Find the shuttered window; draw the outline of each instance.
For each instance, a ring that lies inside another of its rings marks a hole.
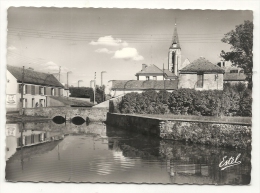
[[[203,74],[197,74],[197,88],[203,88],[203,78],[204,78]]]
[[[39,92],[39,86],[35,86],[35,94],[37,94],[38,96]]]
[[[18,86],[18,93],[21,93],[22,89],[22,85],[20,83]]]
[[[31,94],[31,86],[33,85],[27,85],[26,89],[27,87],[26,94]]]
[[[51,88],[50,87],[46,87],[46,95],[51,95]]]
[[[33,85],[31,85],[31,94],[34,95],[35,95],[35,86]]]
[[[58,88],[55,88],[55,96],[59,96],[59,93]]]

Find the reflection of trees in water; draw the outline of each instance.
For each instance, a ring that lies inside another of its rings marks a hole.
[[[171,176],[175,176],[173,181],[176,183],[197,183],[198,178],[201,178],[202,181],[207,181],[207,183],[230,184],[247,184],[250,182],[251,164],[250,154],[247,151],[231,149],[223,148],[218,148],[207,146],[192,144],[187,145],[179,142],[167,141],[161,141],[160,148],[160,154],[169,162],[169,166],[167,169]],[[218,164],[222,161],[224,156],[231,157],[235,157],[241,152],[241,156],[239,160],[242,164],[232,167],[228,168],[223,171],[221,171]]]
[[[250,182],[251,164],[251,158],[250,151],[232,149],[211,147],[211,146],[192,144],[186,144],[181,142],[160,140],[157,138],[141,135],[124,130],[120,130],[113,127],[107,126],[108,145],[109,149],[116,151],[120,149],[125,157],[148,159],[157,159],[157,160],[165,163],[167,172],[168,172],[172,182],[177,183],[218,184],[247,184]],[[243,162],[239,165],[228,168],[223,171],[220,170],[219,165],[224,156],[232,157],[230,156],[236,157],[240,152],[241,154],[239,161]]]

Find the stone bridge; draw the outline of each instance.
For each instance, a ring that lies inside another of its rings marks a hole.
[[[85,121],[88,117],[89,121],[105,121],[106,119],[107,114],[108,110],[107,108],[101,108],[81,107],[41,107],[39,108],[28,108],[24,109],[24,115],[31,116],[44,116],[49,118],[52,119],[56,116],[61,116],[65,118],[66,118],[66,120],[72,119],[74,117],[82,117]]]

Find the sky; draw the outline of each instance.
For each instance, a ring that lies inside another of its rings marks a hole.
[[[219,56],[221,50],[230,51],[230,45],[221,42],[222,36],[247,20],[253,21],[253,13],[249,11],[226,10],[222,11],[210,10],[138,9],[73,8],[39,8],[13,7],[8,9],[7,58],[7,64],[18,66],[30,67],[37,71],[41,71],[51,73],[57,75],[61,66],[61,83],[67,83],[67,72],[69,72],[69,85],[77,86],[80,79],[80,86],[90,86],[90,81],[94,79],[96,74],[96,84],[101,85],[101,72],[104,71],[103,76],[103,84],[110,80],[129,80],[136,79],[135,74],[142,69],[142,63],[149,64],[154,64],[161,68],[163,64],[168,65],[168,50],[171,44],[174,27],[176,21],[182,55],[182,63],[187,57],[191,62],[202,56],[214,63],[219,62],[221,58]]]

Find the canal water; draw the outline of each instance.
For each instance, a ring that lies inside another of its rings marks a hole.
[[[238,150],[234,149],[210,147],[210,146],[163,140],[156,138],[111,127],[102,123],[80,124],[67,123],[57,124],[51,121],[39,123],[6,124],[6,180],[11,181],[56,182],[104,182],[127,183],[153,183],[176,184],[249,184],[251,171],[251,159],[250,150]],[[241,163],[222,170],[218,165],[224,158],[236,157],[240,154],[238,159]]]

